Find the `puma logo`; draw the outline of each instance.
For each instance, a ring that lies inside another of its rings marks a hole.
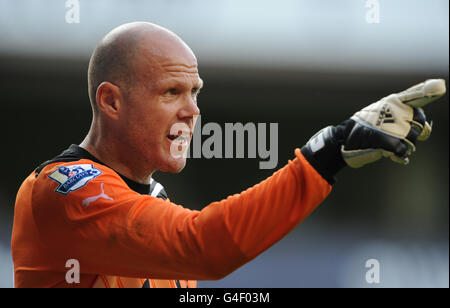
[[[101,183],[101,194],[97,195],[98,196],[89,197],[83,200],[82,202],[82,206],[87,207],[91,204],[89,203],[95,202],[97,199],[102,198],[109,200],[114,200],[114,199],[105,194],[104,191],[103,187],[104,183]]]

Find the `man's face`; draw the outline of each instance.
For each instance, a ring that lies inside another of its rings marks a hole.
[[[140,77],[137,85],[132,87],[124,105],[124,124],[126,144],[134,150],[129,152],[137,154],[136,160],[141,160],[146,168],[159,171],[176,173],[181,171],[186,163],[186,158],[180,155],[180,149],[186,150],[191,140],[194,124],[194,120],[200,113],[197,103],[197,96],[202,85],[202,81],[198,75],[197,62],[192,52],[177,52],[172,56],[157,57],[155,62],[155,55],[150,59],[143,59],[138,73]]]

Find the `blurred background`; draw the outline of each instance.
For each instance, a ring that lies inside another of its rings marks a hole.
[[[199,99],[203,122],[279,123],[278,169],[294,156],[293,151],[324,126],[341,123],[356,111],[388,94],[403,90],[428,78],[445,78],[448,86],[449,66],[449,2],[445,0],[367,0],[259,0],[237,1],[175,0],[145,1],[81,0],[77,1],[49,0],[0,0],[0,36],[1,158],[4,163],[0,177],[0,287],[13,287],[13,269],[10,247],[15,195],[22,181],[40,163],[56,155],[73,143],[80,143],[89,129],[91,117],[86,78],[89,57],[99,40],[114,27],[130,21],[150,21],[171,29],[186,41],[197,55],[201,77],[206,82]],[[408,167],[382,161],[359,170],[346,169],[339,174],[333,192],[317,210],[283,240],[223,280],[198,282],[200,287],[449,287],[449,109],[447,96],[425,109],[434,122],[434,131],[427,144],[420,144]],[[178,175],[157,173],[154,177],[164,185],[172,201],[193,209],[201,209],[209,203],[241,191],[272,174],[275,170],[259,170],[259,159],[204,159],[189,159],[186,169]],[[380,262],[380,284],[368,284],[365,278],[369,258]],[[74,14],[79,7],[79,20]]]

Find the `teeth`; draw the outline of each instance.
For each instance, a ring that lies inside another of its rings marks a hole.
[[[170,136],[170,138],[172,141],[176,141],[180,143],[184,143],[187,142],[188,138],[185,136],[179,135],[181,136]]]
[[[179,135],[168,135],[168,138],[173,141],[176,141],[180,143],[186,143],[188,142],[190,138],[190,134],[183,133]]]

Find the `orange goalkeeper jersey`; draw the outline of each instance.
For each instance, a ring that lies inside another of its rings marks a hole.
[[[103,164],[79,146],[74,145],[53,160],[45,163],[28,176],[19,189],[16,200],[12,238],[12,251],[16,287],[196,287],[196,280],[209,280],[220,279],[252,259],[278,241],[294,228],[316,208],[331,191],[331,187],[306,160],[299,150],[295,151],[296,158],[264,181],[243,192],[206,206],[200,211],[186,209],[167,200],[162,186],[155,182],[145,186],[127,179]],[[80,278],[78,283],[70,283],[66,279],[66,261],[75,259],[79,263]]]

